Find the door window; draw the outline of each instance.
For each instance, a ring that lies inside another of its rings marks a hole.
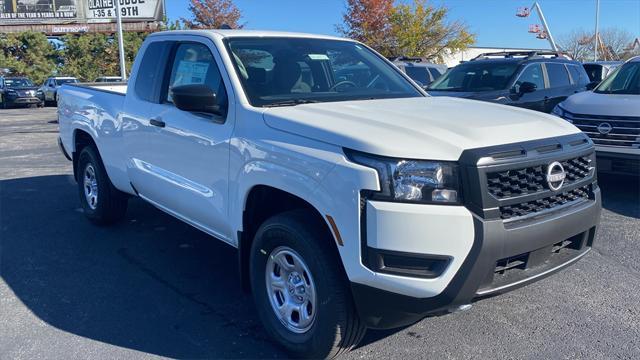
[[[171,93],[171,89],[177,86],[199,84],[207,85],[216,95],[220,107],[226,114],[227,104],[227,93],[221,75],[214,58],[208,47],[202,44],[194,43],[184,43],[179,45],[175,53],[169,85],[166,98],[166,102],[172,102]]]
[[[518,86],[525,82],[529,82],[535,84],[538,89],[544,89],[545,87],[544,78],[541,65],[539,64],[531,64],[525,68],[516,82],[517,87]]]
[[[568,73],[564,64],[558,63],[546,63],[546,67],[548,75],[550,86],[552,88],[562,87],[571,85]]]

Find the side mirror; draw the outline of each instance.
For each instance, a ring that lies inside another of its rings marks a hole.
[[[177,108],[184,111],[205,113],[219,115],[223,115],[217,100],[216,95],[210,87],[200,84],[192,84],[190,85],[184,85],[173,87],[170,91],[173,102]]]
[[[599,85],[600,82],[596,81],[592,81],[586,85],[586,89],[588,90],[592,90]]]
[[[518,90],[516,91],[521,95],[523,94],[535,92],[537,89],[537,85],[533,83],[529,82],[525,82],[521,83]]]

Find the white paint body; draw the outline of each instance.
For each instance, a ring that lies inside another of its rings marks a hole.
[[[76,129],[90,133],[96,143],[112,183],[120,190],[132,194],[137,190],[141,197],[170,214],[234,246],[238,244],[238,231],[242,231],[242,215],[249,192],[257,185],[266,185],[285,191],[307,201],[321,214],[333,216],[344,243],[338,250],[350,281],[405,295],[422,298],[435,296],[445,289],[470,251],[474,235],[471,212],[464,207],[375,202],[368,202],[368,245],[376,248],[451,256],[453,260],[443,275],[435,279],[424,279],[374,273],[360,262],[360,190],[380,190],[376,170],[350,162],[344,155],[343,147],[384,156],[437,160],[457,160],[465,149],[561,136],[580,132],[574,126],[556,117],[537,112],[483,102],[442,97],[432,97],[308,104],[269,109],[250,106],[222,40],[229,36],[276,36],[325,38],[319,36],[299,34],[243,31],[182,31],[153,34],[149,37],[141,49],[142,54],[150,42],[167,39],[200,42],[209,47],[220,69],[229,98],[228,117],[222,125],[164,104],[147,105],[132,91],[140,61],[136,59],[126,95],[67,85],[61,89],[59,106],[60,136],[68,154],[74,153],[74,136]],[[165,128],[150,126],[150,119],[160,117],[167,123]]]

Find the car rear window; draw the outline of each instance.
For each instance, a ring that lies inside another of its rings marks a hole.
[[[405,67],[406,74],[412,79],[419,82],[424,85],[428,84],[430,81],[429,76],[425,67]]]
[[[571,85],[568,73],[566,69],[564,64],[556,63],[546,63],[546,65],[550,86],[551,88],[567,86]]]

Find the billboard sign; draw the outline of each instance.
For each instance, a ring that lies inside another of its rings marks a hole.
[[[139,20],[144,19],[156,19],[158,7],[158,0],[120,0],[120,9],[123,20],[131,19],[135,19]],[[115,0],[86,0],[87,2],[86,17],[88,22],[114,21],[116,18]]]
[[[163,0],[157,0],[0,0],[0,25],[19,24],[25,24],[36,25],[58,23],[108,23],[115,22],[116,16],[116,1],[119,1],[122,20],[128,22],[143,22],[162,21],[164,16]]]
[[[0,21],[7,20],[21,20],[26,22],[30,21],[39,22],[43,20],[59,19],[63,20],[68,19],[76,19],[78,16],[77,0],[0,0]]]

